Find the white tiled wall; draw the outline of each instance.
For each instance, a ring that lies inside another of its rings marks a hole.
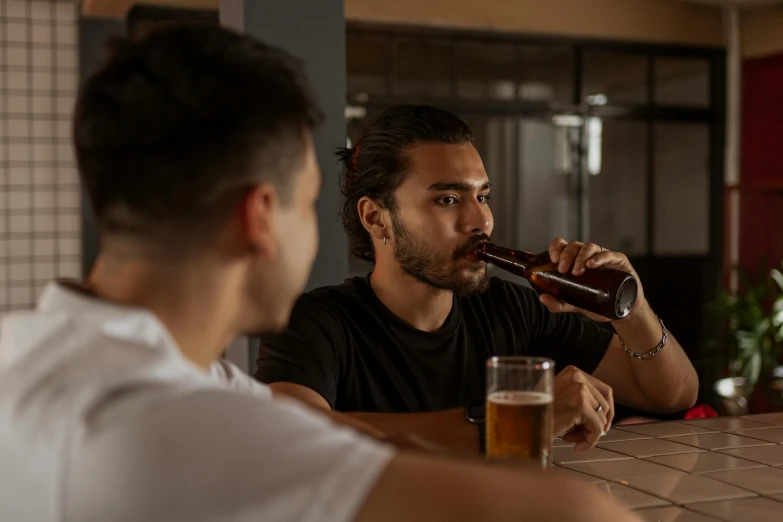
[[[80,273],[80,192],[71,143],[70,119],[78,83],[78,0],[0,0],[0,312],[33,307],[45,282],[55,277],[78,277]]]

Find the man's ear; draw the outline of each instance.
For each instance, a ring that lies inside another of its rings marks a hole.
[[[249,247],[263,257],[269,258],[277,255],[279,235],[277,217],[280,201],[276,189],[270,183],[263,183],[256,186],[246,194],[241,210],[243,226],[246,241]]]
[[[365,196],[357,202],[357,208],[359,217],[364,227],[370,235],[380,241],[392,237],[389,228],[384,219],[387,213],[375,199]]]

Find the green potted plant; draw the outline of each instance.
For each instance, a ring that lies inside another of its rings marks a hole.
[[[773,404],[780,402],[780,392],[783,382],[773,382],[776,368],[782,363],[783,337],[783,272],[774,268],[758,283],[754,283],[745,271],[739,270],[740,290],[735,293],[724,291],[709,308],[711,319],[716,326],[716,334],[707,344],[708,352],[716,374],[722,378],[716,384],[716,389],[730,412],[747,410],[749,406],[745,401],[753,395],[750,408],[758,412],[766,410]],[[730,401],[734,401],[737,407],[732,407]]]

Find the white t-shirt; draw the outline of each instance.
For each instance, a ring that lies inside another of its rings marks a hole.
[[[393,454],[394,450],[340,427],[290,401],[272,398],[271,391],[222,360],[207,373],[184,358],[163,325],[148,311],[116,306],[85,296],[54,283],[47,288],[36,311],[11,314],[0,324],[0,522],[215,521],[351,521]]]

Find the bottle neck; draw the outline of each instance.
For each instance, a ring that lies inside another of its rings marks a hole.
[[[534,262],[537,256],[528,252],[501,247],[490,243],[484,243],[477,252],[478,258],[484,261],[506,269],[512,269],[516,272],[524,272],[535,266]]]

